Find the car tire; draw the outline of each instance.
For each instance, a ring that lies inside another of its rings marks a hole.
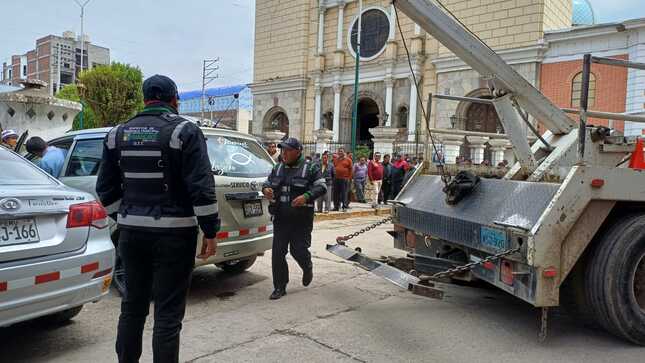
[[[595,242],[590,254],[586,268],[586,297],[597,322],[609,332],[636,344],[645,346],[645,214],[633,214],[624,216],[607,229]]]
[[[57,325],[65,323],[77,316],[81,312],[83,305],[65,310],[49,315],[43,317],[42,319],[45,323],[50,324]]]
[[[575,322],[590,328],[600,328],[595,318],[594,313],[591,308],[586,292],[587,288],[587,284],[585,273],[586,263],[588,259],[583,257],[576,264],[560,287],[560,305]]]
[[[249,269],[257,260],[257,255],[247,259],[236,261],[238,262],[230,263],[226,262],[222,263],[216,265],[223,270],[228,273],[241,273]]]

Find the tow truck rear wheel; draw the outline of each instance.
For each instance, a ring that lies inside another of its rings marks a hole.
[[[595,242],[587,261],[586,272],[586,296],[596,321],[607,330],[613,334],[639,345],[645,345],[645,214],[624,216],[605,231]]]

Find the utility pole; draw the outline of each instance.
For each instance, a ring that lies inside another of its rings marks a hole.
[[[219,78],[219,75],[216,73],[219,69],[219,63],[220,59],[218,56],[217,58],[204,60],[203,63],[202,89],[201,102],[201,122],[203,123],[204,119],[205,107],[205,92],[206,86],[214,80]]]
[[[84,60],[84,7],[92,0],[86,0],[82,4],[79,0],[75,0],[81,10],[80,18],[81,18],[81,43],[80,66],[79,76],[83,70]],[[79,120],[79,125],[80,129],[84,129],[84,104],[81,99],[82,107]]]
[[[60,41],[58,44],[58,64],[57,71],[58,69],[57,82],[58,87],[57,91],[60,91],[61,87],[61,69],[62,63],[61,50],[62,44]]]
[[[358,115],[358,104],[359,84],[361,48],[362,17],[362,0],[359,0],[358,30],[357,37],[357,43],[355,69],[354,95],[354,99],[352,119],[352,132],[351,134],[352,138],[351,143],[352,149],[352,153],[356,153],[356,137],[358,121],[357,119]]]
[[[86,0],[86,1],[82,3],[78,0],[75,0],[76,4],[77,3],[81,10],[80,16],[81,20],[81,53],[80,64],[81,72],[83,71],[84,61],[84,10],[85,6],[92,0]]]

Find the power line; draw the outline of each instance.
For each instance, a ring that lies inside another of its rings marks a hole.
[[[220,69],[219,64],[220,58],[219,57],[212,59],[207,59],[203,61],[202,84],[201,109],[201,117],[202,121],[204,120],[205,104],[205,94],[206,86],[210,83],[219,78],[218,73],[215,73]]]

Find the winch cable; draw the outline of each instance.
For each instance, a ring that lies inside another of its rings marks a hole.
[[[445,157],[442,152],[441,157],[438,157],[440,155],[432,132],[430,131],[429,118],[423,103],[421,92],[419,92],[419,87],[417,78],[413,68],[410,53],[402,29],[399,17],[396,1],[393,1],[395,16],[397,25],[402,41],[406,54],[408,65],[412,76],[412,80],[417,91],[417,95],[418,103],[422,111],[423,117],[425,121],[426,130],[430,139],[434,153],[437,156],[438,162],[438,168],[441,174],[441,179],[447,189],[451,178],[445,169]]]

